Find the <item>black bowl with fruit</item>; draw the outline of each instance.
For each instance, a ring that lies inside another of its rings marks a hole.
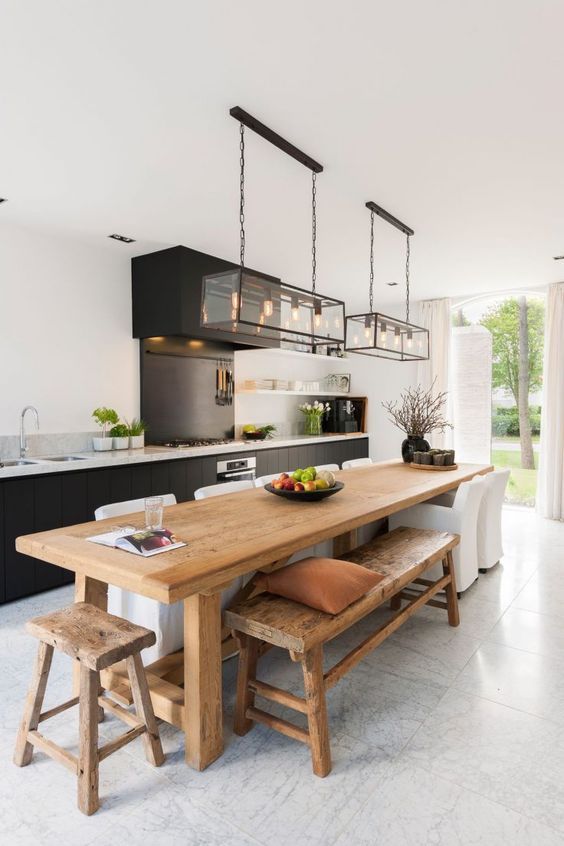
[[[276,479],[265,485],[265,489],[270,493],[295,501],[318,501],[334,495],[344,488],[344,484],[336,479],[331,471],[323,470],[317,471],[315,467],[309,467],[304,470],[298,469],[291,474],[283,473]]]
[[[254,441],[260,441],[272,436],[273,432],[276,431],[276,427],[272,425],[268,425],[257,427],[250,424],[243,427],[242,433],[245,440]]]

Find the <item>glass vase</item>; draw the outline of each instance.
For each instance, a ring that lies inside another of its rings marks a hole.
[[[321,415],[315,414],[310,414],[305,416],[305,435],[316,436],[321,435]]]

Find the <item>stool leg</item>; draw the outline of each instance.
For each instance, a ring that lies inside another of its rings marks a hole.
[[[323,653],[322,646],[317,646],[303,654],[302,663],[305,695],[306,701],[313,770],[314,774],[324,778],[331,770],[331,758],[323,670]]]
[[[452,553],[450,550],[443,562],[443,572],[450,575],[451,581],[445,588],[447,607],[448,621],[451,626],[455,627],[459,625],[460,621],[459,614],[458,597],[456,589],[455,570]]]
[[[33,745],[28,742],[28,733],[37,729],[46,688],[53,654],[53,647],[40,641],[31,683],[27,696],[22,719],[18,733],[13,760],[17,766],[26,766],[31,762],[33,753]]]
[[[401,596],[401,592],[392,597],[390,601],[390,608],[393,612],[401,609],[402,601]]]
[[[92,815],[99,807],[98,784],[98,708],[99,674],[81,663],[80,668],[79,734],[78,779],[78,807],[85,815]]]
[[[250,731],[255,723],[246,716],[247,708],[254,706],[255,694],[249,688],[249,681],[255,681],[258,656],[259,641],[255,638],[246,634],[237,632],[236,634],[240,647],[237,682],[236,700],[234,722],[234,732],[241,737]]]
[[[140,654],[136,653],[126,659],[128,674],[135,707],[138,716],[145,724],[148,730],[142,735],[147,760],[155,766],[160,766],[164,761],[164,756],[158,728],[153,709],[145,673]]]

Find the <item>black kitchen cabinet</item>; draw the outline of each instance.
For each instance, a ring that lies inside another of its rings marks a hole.
[[[111,490],[110,485],[111,469],[103,469],[87,471],[87,478],[88,482],[87,487],[88,504],[87,509],[88,513],[87,520],[94,520],[94,513],[97,508],[111,502]]]
[[[4,509],[4,487],[0,484],[0,603],[5,602],[5,532]]]
[[[217,461],[256,456],[256,476],[282,472],[319,464],[334,463],[341,465],[343,461],[368,455],[368,437],[283,447],[271,447],[254,451],[176,459],[89,470],[72,471],[0,480],[0,603],[36,593],[72,581],[73,573],[16,552],[15,539],[20,535],[92,521],[95,509],[107,503],[131,499],[140,499],[157,494],[174,493],[179,502],[193,499],[194,490],[217,482]]]
[[[35,527],[34,518],[34,485],[29,483],[27,478],[9,480],[5,483],[4,492],[5,548],[5,598],[9,601],[31,594],[35,592],[35,570],[36,560],[32,558],[17,552],[15,546],[15,540],[20,535],[33,532]]]
[[[34,486],[34,531],[39,532],[62,526],[62,479],[60,475],[45,475],[36,479]],[[41,591],[61,585],[63,581],[63,571],[57,566],[35,560],[35,591]]]

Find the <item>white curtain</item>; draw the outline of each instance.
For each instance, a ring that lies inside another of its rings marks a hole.
[[[430,356],[429,360],[417,362],[417,383],[421,385],[426,389],[430,388],[435,380],[434,393],[449,391],[449,366],[451,339],[451,301],[447,298],[435,300],[419,302],[419,324],[430,331]],[[450,447],[452,440],[451,429],[443,433],[430,433],[431,445],[436,448],[445,448]],[[451,405],[449,392],[449,401],[445,409],[445,416],[451,421]]]
[[[557,283],[549,286],[546,310],[546,316],[541,434],[539,473],[537,497],[537,510],[543,516],[551,519],[564,520],[564,283]]]

